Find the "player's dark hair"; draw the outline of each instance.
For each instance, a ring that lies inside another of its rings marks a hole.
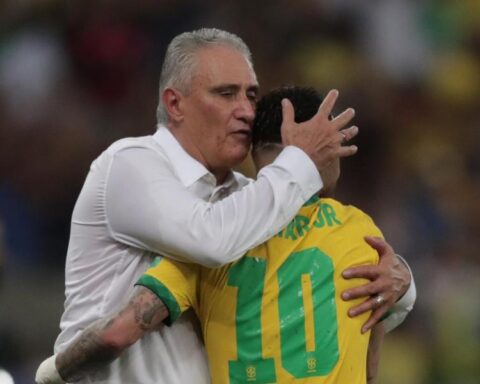
[[[311,119],[316,113],[322,101],[322,97],[313,87],[291,86],[284,86],[273,90],[264,95],[257,104],[256,111],[256,117],[253,125],[252,136],[252,143],[253,147],[270,143],[281,143],[282,108],[281,103],[282,99],[286,98],[290,100],[295,110],[295,122],[299,123]]]

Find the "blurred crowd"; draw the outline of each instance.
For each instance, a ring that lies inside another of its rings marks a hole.
[[[360,207],[372,216],[396,250],[408,260],[416,278],[418,293],[416,309],[399,329],[387,337],[381,364],[380,384],[410,383],[461,384],[477,383],[480,374],[480,211],[480,1],[476,0],[272,0],[254,1],[212,0],[124,0],[68,2],[56,0],[4,0],[0,5],[0,262],[3,277],[0,287],[0,368],[8,369],[18,383],[31,383],[36,364],[51,353],[63,304],[63,271],[72,209],[92,160],[117,138],[149,134],[155,131],[155,111],[158,100],[158,76],[166,45],[177,33],[205,26],[225,29],[241,36],[253,51],[255,68],[263,91],[282,84],[312,85],[324,92],[333,87],[340,90],[339,107],[355,106],[360,134],[356,142],[361,150],[354,158],[345,160],[337,197]],[[241,170],[254,177],[251,162],[246,161]]]

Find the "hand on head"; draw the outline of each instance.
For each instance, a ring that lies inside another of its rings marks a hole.
[[[357,148],[355,145],[343,146],[342,144],[348,141],[357,135],[359,129],[355,126],[345,128],[354,116],[355,112],[352,108],[348,108],[335,118],[331,120],[329,118],[335,103],[338,97],[338,91],[332,89],[327,95],[321,104],[316,114],[310,120],[300,123],[295,123],[295,112],[291,102],[286,98],[282,102],[283,121],[281,131],[283,144],[296,146],[303,150],[314,162],[322,176],[325,169],[329,167],[333,161],[342,157],[351,156],[357,152]]]

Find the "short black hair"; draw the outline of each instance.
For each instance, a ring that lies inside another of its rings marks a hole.
[[[281,135],[282,111],[281,101],[285,98],[290,99],[295,111],[295,122],[299,123],[310,119],[316,114],[323,99],[319,92],[315,89],[311,87],[297,86],[282,86],[271,91],[264,95],[257,104],[256,109],[256,115],[253,126],[252,133],[252,143],[253,147],[270,143],[282,143]]]

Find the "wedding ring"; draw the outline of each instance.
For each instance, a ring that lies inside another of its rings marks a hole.
[[[378,294],[375,298],[375,302],[377,306],[380,306],[381,305],[386,301],[384,297],[380,294]]]

